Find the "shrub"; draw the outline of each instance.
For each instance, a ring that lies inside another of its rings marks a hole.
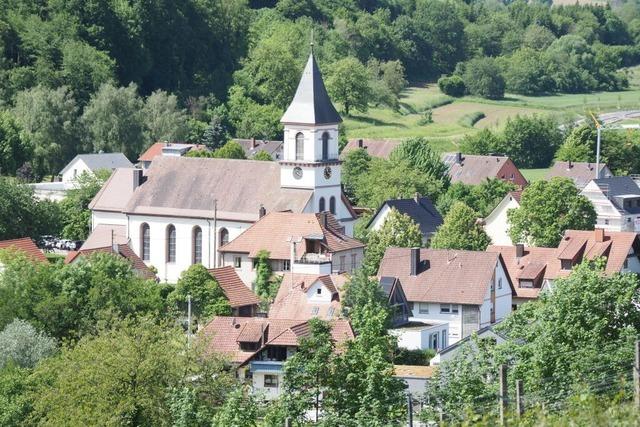
[[[53,354],[57,349],[56,340],[43,332],[39,331],[29,323],[23,320],[16,319],[8,325],[0,333],[0,369],[11,360],[20,367],[29,368],[34,367],[40,360]]]
[[[452,97],[445,95],[441,95],[436,97],[435,97],[426,102],[426,103],[423,108],[423,111],[429,109],[433,109],[446,105],[453,103],[454,99]]]
[[[427,109],[422,113],[422,117],[418,120],[418,125],[423,126],[428,124],[433,123],[433,119],[432,115],[433,113],[431,109]]]
[[[475,58],[466,63],[463,77],[464,83],[469,93],[485,98],[492,99],[499,99],[504,96],[505,82],[500,68],[494,59],[489,57],[483,58]]]
[[[480,120],[486,117],[484,113],[482,112],[471,112],[473,113],[466,114],[459,119],[458,122],[461,126],[468,127],[472,127]]]
[[[448,77],[446,76],[441,77],[437,82],[438,86],[442,92],[450,96],[456,97],[460,97],[464,95],[466,90],[465,83],[461,77],[457,75],[453,75]]]

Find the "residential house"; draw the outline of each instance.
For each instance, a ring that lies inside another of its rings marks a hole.
[[[620,272],[631,272],[640,273],[640,239],[635,232],[617,232],[607,231],[599,228],[592,231],[576,230],[567,230],[557,248],[527,247],[521,244],[513,246],[489,246],[486,251],[500,254],[504,260],[510,278],[515,287],[514,306],[537,298],[544,289],[552,288],[554,281],[559,278],[568,276],[576,265],[585,260],[593,260],[602,256],[606,259],[605,272],[609,274]]]
[[[230,362],[236,367],[239,378],[249,383],[255,392],[262,392],[268,400],[276,398],[281,394],[283,382],[283,365],[295,352],[302,337],[308,336],[310,330],[308,321],[265,318],[229,317],[215,317],[201,332],[202,337],[207,341],[207,351],[218,353],[228,357]],[[354,338],[354,333],[348,321],[341,319],[331,320],[332,328],[332,336],[337,346],[341,346],[346,341]]]
[[[130,168],[134,165],[121,153],[100,153],[96,154],[80,154],[73,158],[60,173],[63,182],[75,182],[79,176],[85,173],[93,174],[99,170],[107,170],[112,171],[118,168]]]
[[[294,213],[313,213],[329,211],[338,219],[346,235],[352,235],[356,215],[341,189],[341,164],[338,157],[338,126],[341,120],[326,91],[316,60],[310,55],[292,103],[281,119],[284,129],[283,155],[280,162],[211,158],[196,158],[173,156],[156,156],[144,176],[124,171],[109,180],[91,204],[93,229],[99,225],[125,225],[129,245],[147,265],[155,267],[161,280],[175,283],[182,272],[194,263],[202,263],[207,269],[223,266],[217,250],[238,236],[260,218],[261,213],[287,211]]]
[[[571,179],[579,190],[581,190],[592,180],[596,177],[596,172],[595,163],[586,162],[556,161],[549,170],[545,178],[547,181],[555,177],[562,177]],[[599,168],[600,171],[599,178],[608,178],[614,176],[606,164],[601,164]]]
[[[400,213],[409,216],[419,227],[425,244],[429,241],[439,226],[443,224],[443,219],[429,198],[420,196],[416,194],[415,198],[389,200],[385,201],[375,214],[372,217],[367,225],[367,230],[380,230],[392,208],[396,210]]]
[[[591,180],[582,190],[581,194],[588,198],[593,205],[597,214],[597,219],[596,226],[609,231],[629,231],[640,232],[640,188],[632,178],[627,176],[618,176]]]
[[[510,182],[521,188],[527,186],[528,182],[510,158],[505,156],[497,155],[471,155],[458,152],[443,154],[443,160],[449,168],[448,173],[452,183],[460,182],[465,184],[474,185],[479,185],[487,180],[496,178],[505,181]]]
[[[245,139],[234,138],[233,141],[239,143],[244,150],[246,158],[252,159],[258,152],[263,151],[270,155],[273,160],[276,161],[281,160],[283,155],[283,141],[271,140],[260,140],[255,138]]]
[[[64,260],[64,264],[70,264],[76,262],[84,257],[94,253],[108,253],[116,255],[129,261],[134,272],[139,276],[145,279],[153,280],[157,280],[155,273],[148,267],[144,263],[127,244],[120,244],[114,243],[113,245],[100,247],[94,247],[89,249],[83,248],[77,251],[69,251]]]
[[[255,268],[259,252],[265,250],[269,252],[269,258],[272,270],[277,274],[283,274],[290,271],[295,264],[297,273],[321,275],[353,271],[360,268],[364,254],[364,244],[345,234],[342,226],[331,212],[315,213],[272,212],[265,215],[235,238],[220,248],[221,265],[234,267],[243,281],[248,284],[255,282],[256,272]]]
[[[516,209],[520,207],[520,198],[523,191],[515,191],[507,194],[487,217],[483,219],[482,223],[485,231],[494,245],[512,245],[511,237],[509,235],[509,226],[507,212],[512,209]]]
[[[500,344],[506,341],[505,337],[494,330],[495,323],[479,330],[472,335],[468,336],[453,344],[437,352],[435,356],[429,362],[431,366],[436,366],[445,361],[453,359],[463,346],[464,345],[472,345],[473,349],[477,350],[471,339],[473,335],[478,339],[483,340],[487,339],[492,341],[496,344]]]
[[[40,249],[39,249],[31,238],[26,237],[24,238],[10,239],[8,240],[0,241],[0,251],[11,250],[22,253],[32,260],[39,262],[48,262],[47,258]],[[0,261],[0,273],[3,269],[3,265]]]
[[[149,169],[154,158],[158,156],[167,156],[180,157],[186,155],[189,151],[194,150],[205,149],[203,145],[196,144],[169,142],[156,142],[149,147],[144,153],[142,153],[138,159],[139,165],[144,170]]]
[[[480,329],[502,319],[511,312],[513,287],[501,255],[496,253],[455,250],[444,250],[412,248],[388,248],[383,258],[378,271],[378,277],[393,277],[399,279],[413,313],[408,321],[430,323],[448,323],[448,335],[435,338],[434,348],[443,348]]]
[[[222,290],[232,309],[232,316],[243,317],[250,317],[255,316],[258,312],[258,306],[260,302],[260,298],[255,294],[245,285],[237,274],[232,266],[209,269],[209,272],[215,279]]]
[[[351,151],[358,149],[365,149],[370,156],[384,159],[388,159],[391,153],[397,146],[401,144],[402,140],[382,139],[350,139],[347,144],[343,149],[341,155],[343,157]]]

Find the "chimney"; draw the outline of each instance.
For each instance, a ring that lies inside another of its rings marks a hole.
[[[595,228],[594,232],[595,234],[595,241],[600,243],[603,242],[604,242],[604,229],[600,228]]]
[[[254,136],[251,141],[251,145],[252,149],[255,149],[256,148],[258,144],[257,145],[256,139]]]
[[[457,164],[461,164],[462,162],[462,153],[460,152],[456,152],[455,155],[455,161]]]
[[[410,249],[410,259],[411,257],[410,264],[411,262],[410,267],[411,268],[410,273],[411,276],[417,276],[419,271],[420,259],[420,248],[418,247],[414,247]]]
[[[516,257],[519,258],[523,257],[524,255],[524,244],[520,243],[518,243],[515,245],[516,249]]]
[[[325,229],[328,228],[328,215],[329,213],[325,211],[326,212],[321,213],[321,217],[322,225]]]
[[[141,184],[143,180],[143,170],[141,169],[137,169],[133,170],[133,180],[132,184],[134,190],[141,185]]]
[[[419,203],[420,195],[420,193],[416,192],[414,195],[414,201],[417,203]]]
[[[358,148],[363,148],[363,139],[359,139],[358,142]]]
[[[568,163],[568,167],[570,170],[573,166],[573,164],[571,160],[569,160]]]
[[[261,218],[265,216],[266,214],[266,210],[263,205],[260,205],[259,212],[259,218]]]

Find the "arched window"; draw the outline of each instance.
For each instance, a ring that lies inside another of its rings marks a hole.
[[[150,227],[146,222],[141,225],[140,237],[140,251],[141,257],[143,261],[150,261]]]
[[[325,205],[325,201],[324,197],[321,197],[319,201],[319,212],[321,212],[325,211],[326,207]]]
[[[336,213],[336,201],[334,196],[333,195],[330,199],[329,204],[329,208],[331,213],[335,215]]]
[[[322,160],[328,160],[329,158],[329,133],[325,131],[322,135]]]
[[[295,141],[295,159],[298,160],[303,160],[304,158],[304,137],[303,133],[300,132],[296,134]]]
[[[202,230],[199,226],[195,226],[192,233],[193,259],[193,264],[202,263]]]
[[[219,246],[222,246],[228,243],[229,241],[229,234],[227,229],[226,228],[222,228],[219,232]]]
[[[171,263],[176,262],[176,230],[174,226],[170,224],[167,228],[166,235],[167,242],[166,253],[166,261]]]

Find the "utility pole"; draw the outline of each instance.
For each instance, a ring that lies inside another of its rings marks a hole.
[[[499,405],[500,412],[500,423],[503,427],[505,424],[505,416],[507,408],[507,366],[503,363],[500,367],[499,373],[500,395],[500,407]]]
[[[640,340],[636,340],[635,345],[635,361],[633,370],[634,390],[634,401],[636,409],[640,408]]]
[[[189,293],[187,296],[187,319],[188,325],[187,338],[187,342],[188,348],[190,347],[191,329],[191,296]]]
[[[601,132],[602,124],[600,123],[592,112],[589,112],[595,124],[597,131],[597,140],[596,155],[596,159],[595,178],[598,179],[600,178],[600,166],[601,136]]]
[[[516,397],[517,413],[520,418],[524,413],[523,389],[523,384],[522,380],[518,379],[517,381],[516,379]]]

